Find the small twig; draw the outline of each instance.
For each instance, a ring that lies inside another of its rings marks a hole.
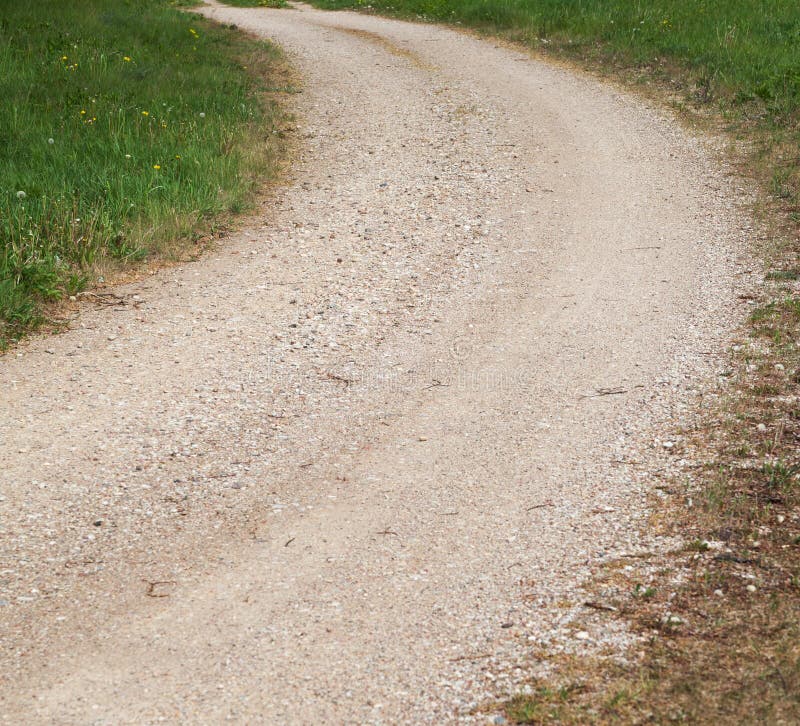
[[[770,568],[762,564],[760,560],[752,558],[745,558],[729,553],[724,553],[714,557],[714,560],[722,562],[730,562],[738,564],[753,565],[766,569],[770,569]]]
[[[142,581],[147,583],[148,587],[145,593],[148,597],[160,598],[167,597],[171,594],[168,592],[161,593],[157,592],[157,588],[161,586],[176,585],[176,581],[150,581],[143,579]]]
[[[440,516],[455,516],[459,514],[459,511],[450,511],[452,512],[447,512],[439,513]]]
[[[615,387],[611,388],[597,388],[594,394],[586,394],[579,397],[580,399],[593,398],[615,395],[623,394],[628,392],[628,389],[620,387]]]
[[[437,387],[448,387],[448,384],[444,384],[440,381],[436,379],[433,379],[432,383],[429,385],[423,388],[423,390],[426,390]]]
[[[582,604],[587,607],[597,610],[612,612],[618,612],[618,608],[600,603],[591,601],[587,601]]]
[[[458,662],[468,660],[476,660],[483,659],[491,657],[492,653],[485,653],[485,654],[461,656],[451,659],[450,658],[450,662]]]
[[[778,426],[773,440],[772,449],[773,454],[781,442],[783,436],[785,423],[782,419]]]
[[[526,511],[531,511],[537,509],[546,507],[553,506],[553,502],[549,500],[543,503],[533,505],[526,508]]]
[[[791,692],[788,684],[782,672],[778,666],[775,662],[774,658],[768,654],[764,654],[766,658],[774,670],[781,682],[784,691],[787,695]]]
[[[620,251],[651,250],[660,250],[662,246],[637,246],[635,247],[625,248]]]
[[[111,292],[98,293],[91,291],[84,291],[76,293],[76,297],[90,297],[100,299],[108,299],[125,300],[120,296]]]
[[[128,304],[128,300],[126,298],[111,292],[103,293],[98,293],[90,291],[84,291],[76,294],[76,297],[83,297],[90,298],[95,302],[102,305],[111,306],[119,305],[124,306]]]
[[[385,529],[385,530],[377,532],[376,534],[381,535],[389,535],[398,536],[399,538],[399,534],[397,532],[389,530],[390,529]]]
[[[293,537],[286,541],[286,542],[283,547],[287,547],[297,538]]]
[[[641,553],[623,553],[618,555],[617,559],[629,558],[638,559],[647,559],[654,556],[654,553],[648,552]]]
[[[326,371],[322,372],[324,376],[331,380],[344,383],[347,387],[355,382],[353,379],[348,378]]]

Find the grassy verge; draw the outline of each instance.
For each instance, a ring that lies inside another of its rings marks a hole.
[[[411,18],[462,24],[517,41],[629,84],[646,85],[649,94],[685,112],[687,118],[728,134],[741,172],[755,180],[763,192],[758,209],[767,241],[756,249],[769,270],[751,316],[730,356],[727,390],[710,402],[697,430],[676,432],[674,454],[693,462],[684,479],[665,483],[654,501],[652,526],[687,543],[676,551],[608,564],[589,588],[587,619],[621,619],[642,638],[625,659],[531,653],[550,666],[548,679],[532,679],[525,691],[487,709],[501,710],[512,723],[766,723],[800,723],[800,348],[800,14],[792,0],[651,0],[645,4],[621,0],[355,0],[313,0],[317,6],[378,11]]]
[[[42,322],[49,303],[82,290],[95,276],[124,268],[148,258],[177,256],[212,224],[244,208],[258,180],[273,175],[279,150],[280,109],[266,91],[277,75],[286,72],[275,48],[181,11],[166,0],[39,0],[25,3],[3,3],[0,13],[0,132],[5,152],[0,159],[0,347]]]

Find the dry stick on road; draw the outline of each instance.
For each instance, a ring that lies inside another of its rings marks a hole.
[[[143,580],[147,585],[145,593],[146,596],[154,598],[163,598],[168,597],[171,593],[168,591],[162,591],[158,588],[168,587],[177,585],[177,582],[172,580],[166,581],[153,581]]]

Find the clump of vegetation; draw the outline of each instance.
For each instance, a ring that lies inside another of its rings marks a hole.
[[[280,123],[280,110],[262,91],[281,68],[280,58],[275,48],[181,11],[164,0],[42,0],[24,3],[4,3],[0,11],[0,130],[4,151],[0,161],[0,347],[43,320],[43,305],[84,288],[97,270],[128,265],[152,256],[175,254],[176,244],[226,215],[242,210],[259,179],[273,174],[278,136],[272,133]]]

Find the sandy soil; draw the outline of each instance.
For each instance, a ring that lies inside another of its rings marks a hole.
[[[606,85],[451,30],[343,13],[209,7],[203,13],[278,41],[306,79],[296,110],[302,145],[289,185],[264,207],[259,221],[204,259],[118,289],[126,305],[84,309],[69,333],[30,342],[0,361],[0,659],[0,714],[7,723],[484,723],[491,715],[469,715],[474,705],[515,690],[538,665],[538,652],[622,647],[630,639],[609,618],[586,616],[579,583],[608,557],[663,545],[646,534],[647,496],[675,463],[673,433],[715,387],[718,358],[741,314],[741,188],[719,168],[708,142],[691,137],[666,115]]]

